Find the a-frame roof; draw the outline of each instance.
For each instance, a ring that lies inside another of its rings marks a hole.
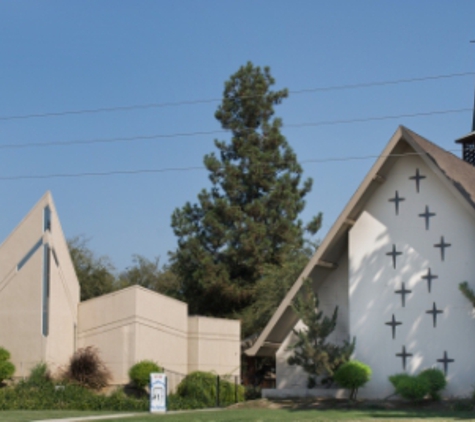
[[[291,303],[301,287],[304,280],[309,277],[316,279],[323,277],[331,270],[347,247],[348,232],[363,210],[366,202],[380,184],[384,183],[385,179],[396,160],[401,156],[412,155],[418,155],[434,172],[439,178],[454,194],[475,218],[475,167],[404,127],[400,126],[395,133],[355,193],[351,198],[321,244],[279,306],[269,322],[252,347],[244,352],[250,356],[273,356],[298,319],[291,307]]]

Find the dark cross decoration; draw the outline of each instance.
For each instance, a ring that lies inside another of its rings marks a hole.
[[[429,310],[425,312],[428,314],[432,314],[433,318],[433,327],[436,327],[437,321],[437,314],[439,314],[443,313],[443,311],[437,309],[435,302],[433,302],[433,305],[432,310]]]
[[[425,212],[420,214],[419,213],[419,217],[423,217],[425,218],[425,222],[426,230],[429,230],[429,223],[430,217],[436,216],[436,214],[434,213],[429,212],[429,208],[427,205],[425,208]]]
[[[443,363],[444,367],[444,372],[445,376],[447,376],[448,366],[448,364],[453,362],[456,360],[452,359],[449,359],[445,350],[444,352],[444,357],[441,359],[437,359],[437,362],[439,362]]]
[[[422,279],[426,279],[428,284],[428,291],[430,294],[431,290],[431,283],[433,279],[437,279],[438,277],[437,275],[433,275],[430,268],[429,267],[426,275],[421,277]]]
[[[396,247],[393,243],[392,251],[385,254],[388,256],[392,256],[393,263],[393,267],[395,270],[396,266],[396,258],[398,255],[402,255],[402,252],[400,252],[396,251]]]
[[[444,236],[441,236],[441,239],[440,243],[436,244],[434,244],[434,247],[436,247],[440,248],[441,254],[441,260],[444,261],[445,257],[445,248],[447,248],[451,246],[451,244],[449,243],[445,243]]]
[[[425,176],[420,174],[419,170],[417,167],[415,176],[408,177],[410,178],[408,179],[415,180],[416,184],[416,188],[418,194],[420,190],[420,180],[424,179],[427,177]]]
[[[396,326],[401,325],[402,325],[402,322],[399,322],[395,320],[395,317],[393,313],[392,318],[393,319],[389,322],[386,322],[385,325],[388,325],[392,327],[392,338],[395,339]]]
[[[407,369],[406,368],[406,361],[408,357],[412,357],[414,355],[406,352],[405,346],[402,347],[402,352],[400,353],[396,353],[397,358],[398,357],[401,357],[402,359],[403,370]]]
[[[401,197],[400,198],[398,192],[396,189],[394,198],[391,198],[387,201],[392,202],[394,202],[395,206],[395,212],[397,216],[399,212],[399,203],[405,200],[405,198]]]
[[[403,307],[405,307],[405,298],[406,294],[413,292],[410,290],[405,289],[405,284],[406,283],[402,282],[402,289],[398,290],[395,291],[396,294],[401,294],[402,306]]]

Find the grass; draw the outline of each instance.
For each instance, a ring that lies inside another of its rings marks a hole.
[[[104,415],[106,414],[111,415],[120,412],[115,412],[81,411],[60,411],[56,410],[44,411],[17,410],[13,411],[0,411],[0,422],[28,422],[41,420],[66,418],[77,417],[85,417],[99,415]]]
[[[107,422],[150,422],[154,421],[169,422],[266,422],[291,421],[366,421],[404,422],[408,421],[423,420],[440,422],[447,421],[475,420],[475,413],[466,411],[445,411],[413,410],[409,411],[395,410],[323,410],[259,409],[226,409],[222,410],[188,411],[183,413],[159,414],[155,415],[145,414],[124,418],[117,418],[107,419]],[[110,415],[114,412],[85,412],[63,411],[8,411],[0,413],[0,421],[19,422],[35,421],[47,419],[99,415]]]

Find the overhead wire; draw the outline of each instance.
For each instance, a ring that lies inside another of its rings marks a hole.
[[[210,131],[204,131],[182,132],[165,134],[140,135],[127,137],[97,138],[81,140],[63,141],[35,142],[16,144],[0,144],[0,149],[19,149],[41,147],[66,146],[114,143],[119,142],[128,142],[133,141],[161,139],[207,135],[216,135],[230,132],[226,130],[212,130]],[[313,127],[333,125],[359,123],[404,118],[411,118],[438,115],[459,113],[472,111],[472,108],[462,108],[458,109],[439,110],[428,112],[409,113],[396,115],[375,116],[360,118],[331,120],[315,122],[310,122],[283,124],[282,128],[294,128]]]
[[[173,167],[153,169],[118,170],[99,172],[65,173],[63,173],[40,175],[28,175],[6,176],[0,176],[0,181],[31,180],[65,178],[72,178],[91,177],[104,176],[127,175],[152,174],[155,173],[180,172],[198,170],[206,170],[206,167],[202,166],[190,166],[186,167]],[[309,159],[300,161],[300,164],[314,164],[332,162],[339,162],[372,159],[409,156],[419,156],[427,153],[423,153],[414,152],[412,153],[408,153],[380,155],[351,156],[341,157],[331,157],[319,159]],[[457,151],[455,150],[446,150],[449,151]]]
[[[104,113],[162,108],[201,104],[217,102],[222,100],[222,98],[210,98],[206,99],[184,100],[179,101],[118,106],[84,109],[49,112],[4,116],[0,116],[0,121],[21,120],[39,118],[61,117],[62,116],[91,114]],[[458,77],[473,76],[475,72],[462,72],[455,73],[412,78],[373,82],[337,85],[324,87],[307,88],[296,90],[289,90],[289,94],[300,94],[340,90],[364,88],[383,86],[426,81],[454,78]],[[251,98],[258,97],[261,95],[253,95],[249,96],[243,96],[240,98]]]

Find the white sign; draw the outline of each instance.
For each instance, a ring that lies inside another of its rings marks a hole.
[[[167,408],[166,406],[167,402],[167,379],[166,374],[162,373],[150,373],[150,412],[166,412]]]

